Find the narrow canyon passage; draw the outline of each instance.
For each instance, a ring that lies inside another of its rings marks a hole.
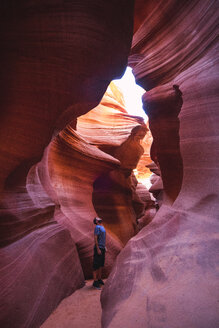
[[[163,1],[123,0],[119,1],[91,0],[43,0],[9,1],[1,0],[0,5],[0,36],[1,46],[0,61],[0,245],[0,326],[5,328],[72,327],[76,328],[85,322],[106,328],[217,328],[219,320],[218,247],[219,234],[218,131],[218,40],[217,36],[218,0]],[[102,216],[107,234],[107,255],[103,273],[106,282],[102,292],[91,289],[93,248],[93,218],[97,216]],[[124,96],[116,82],[125,72],[127,64],[137,82],[146,92],[142,94],[143,109],[148,116],[148,123],[142,116],[128,111]],[[91,317],[96,301],[98,317]]]

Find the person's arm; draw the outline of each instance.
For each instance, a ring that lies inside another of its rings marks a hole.
[[[106,245],[105,246],[105,252],[107,252],[107,248]],[[106,234],[105,236],[105,244],[106,244]]]
[[[101,251],[98,244],[98,235],[94,234],[94,241],[96,246],[97,252],[100,256],[101,255]]]

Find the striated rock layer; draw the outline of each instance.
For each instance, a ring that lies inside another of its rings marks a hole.
[[[145,136],[147,129],[143,122],[142,118],[129,115],[126,111],[119,91],[114,85],[110,85],[100,104],[88,113],[78,118],[76,131],[70,126],[63,130],[50,146],[48,160],[52,188],[56,195],[56,208],[57,220],[68,228],[77,246],[85,278],[92,278],[93,234],[93,218],[97,215],[103,218],[105,227],[107,231],[107,251],[106,265],[104,269],[104,275],[108,275],[120,250],[137,231],[137,210],[134,205],[135,191],[134,178],[132,171],[137,165],[140,157],[144,151],[140,144],[140,140]],[[132,130],[137,130],[135,137],[132,137]],[[138,131],[142,132],[140,137]],[[140,199],[140,204],[144,205]]]
[[[158,1],[150,13],[146,12],[145,20],[134,36],[130,59],[130,63],[134,68],[134,73],[140,85],[149,90],[143,98],[146,112],[148,112],[152,133],[156,139],[152,155],[159,165],[163,179],[165,196],[163,203],[154,220],[130,240],[119,256],[102,293],[101,299],[103,310],[102,322],[103,327],[170,328],[182,327],[217,328],[219,319],[218,297],[219,293],[218,274],[218,240],[219,186],[216,180],[218,173],[218,112],[216,104],[218,100],[218,85],[217,81],[218,61],[218,46],[216,42],[216,24],[218,20],[218,7],[216,1]],[[175,180],[169,181],[166,176],[171,177],[171,171]]]
[[[57,306],[62,299],[84,285],[84,279],[77,251],[68,231],[58,224],[54,224],[49,227],[43,227],[29,234],[23,238],[0,250],[1,262],[1,327],[39,327],[42,322],[47,318],[49,313]]]
[[[126,66],[132,34],[133,1],[90,1],[84,0],[58,1],[42,1],[28,0],[26,1],[2,1],[0,6],[1,78],[0,97],[1,101],[0,122],[0,186],[1,195],[0,208],[0,241],[1,245],[0,282],[3,287],[0,292],[1,298],[0,323],[3,328],[12,327],[16,322],[16,327],[38,327],[62,299],[83,284],[84,277],[78,255],[82,251],[76,247],[68,230],[59,224],[67,214],[65,205],[70,201],[66,198],[67,190],[60,190],[70,170],[72,155],[66,157],[66,165],[57,169],[60,162],[59,152],[60,146],[64,146],[61,135],[48,146],[52,138],[69,123],[76,127],[76,118],[98,105],[110,81],[122,74]],[[116,166],[117,160],[113,159],[102,160],[101,166],[93,153],[90,161],[97,166],[97,172]],[[57,157],[57,162],[54,173],[62,171],[62,179],[53,179],[50,164],[52,154]],[[70,182],[66,188],[76,189],[78,179],[74,177],[75,188]],[[89,158],[90,154],[85,146],[85,157]],[[81,164],[80,154],[76,154],[77,161]],[[91,172],[87,179],[94,177],[95,173]],[[80,209],[80,202],[76,199],[77,205]],[[117,54],[114,49],[120,49]],[[81,225],[87,225],[86,220]],[[56,146],[57,152],[52,151]]]
[[[56,205],[56,219],[70,231],[72,238],[76,244],[83,270],[86,278],[92,277],[92,260],[94,240],[93,239],[93,218],[97,215],[92,202],[93,186],[94,181],[98,178],[98,176],[118,167],[120,162],[109,155],[104,153],[94,146],[92,146],[83,139],[69,126],[52,142],[49,153],[49,161],[50,165],[49,172],[51,179],[51,184],[57,196]],[[106,272],[109,272],[113,260],[121,249],[121,245],[119,241],[113,240],[108,233],[108,238],[107,243],[109,247],[109,252],[108,261],[106,267]]]

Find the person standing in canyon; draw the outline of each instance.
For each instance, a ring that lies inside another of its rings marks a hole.
[[[94,234],[94,240],[95,246],[94,246],[93,267],[93,280],[94,278],[93,287],[99,290],[101,285],[105,285],[102,279],[102,268],[104,267],[105,259],[105,249],[106,235],[106,231],[103,225],[102,224],[102,219],[97,217],[95,217],[93,221],[95,225]]]

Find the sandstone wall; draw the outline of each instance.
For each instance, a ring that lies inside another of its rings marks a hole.
[[[29,1],[1,1],[0,9],[1,17],[0,22],[1,60],[0,75],[1,79],[0,96],[1,100],[0,123],[0,148],[1,232],[0,237],[1,247],[1,283],[4,287],[1,291],[1,327],[38,327],[52,311],[62,299],[83,285],[84,278],[76,247],[68,230],[58,223],[63,219],[62,207],[60,212],[59,198],[66,204],[66,191],[54,191],[54,182],[49,171],[49,164],[52,148],[57,147],[57,154],[61,144],[56,140],[48,146],[52,138],[69,123],[76,127],[76,117],[87,112],[99,103],[111,79],[121,76],[126,66],[132,34],[133,1],[89,1],[83,0],[61,1],[63,0]],[[64,183],[70,165],[68,161],[63,167]],[[115,49],[121,49],[117,54]]]
[[[69,127],[62,132],[51,150],[50,160],[50,175],[53,182],[53,186],[59,195],[60,210],[66,215],[62,221],[69,229],[78,248],[80,258],[86,278],[92,278],[93,228],[93,218],[97,215],[103,218],[105,227],[107,231],[107,250],[106,264],[103,274],[108,275],[119,251],[137,231],[137,217],[139,210],[134,206],[136,195],[135,177],[130,173],[136,166],[142,151],[139,140],[133,142],[134,149],[131,149],[130,142],[133,138],[130,136],[133,129],[145,127],[142,118],[129,115],[125,108],[122,95],[115,85],[110,84],[100,104],[88,113],[78,117],[76,131]],[[123,163],[120,157],[122,153],[124,157]],[[139,200],[139,206],[143,206],[143,202]],[[63,175],[63,166],[67,172]],[[146,130],[143,134],[145,137]]]
[[[129,63],[134,67],[134,73],[140,85],[149,90],[144,97],[145,110],[149,114],[152,133],[155,137],[155,153],[152,154],[160,166],[164,182],[165,200],[152,223],[142,229],[138,235],[131,239],[118,257],[116,264],[108,280],[101,297],[103,309],[102,323],[103,327],[174,328],[178,327],[217,328],[219,320],[218,300],[218,201],[219,187],[217,179],[218,173],[218,113],[216,104],[218,100],[218,46],[216,42],[216,24],[218,20],[218,7],[216,1],[157,1],[150,13],[146,10],[145,20],[134,36]],[[171,173],[175,177],[171,182]]]

